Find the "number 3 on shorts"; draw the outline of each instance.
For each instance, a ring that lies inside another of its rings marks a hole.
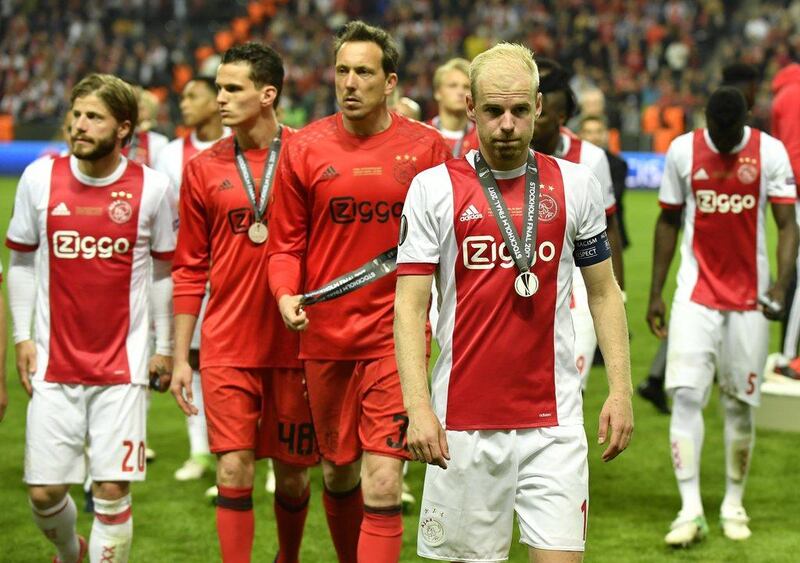
[[[134,442],[129,440],[123,440],[123,446],[126,450],[126,452],[122,462],[122,472],[134,472],[134,467],[131,463],[131,458],[134,451]],[[143,441],[140,441],[137,448],[136,459],[138,471],[143,472],[145,469],[146,458],[145,445]]]

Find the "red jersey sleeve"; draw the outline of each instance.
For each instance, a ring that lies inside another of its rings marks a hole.
[[[208,225],[203,190],[202,173],[191,161],[185,168],[180,192],[179,211],[179,219],[180,225],[172,269],[173,282],[174,314],[184,314],[199,315],[208,277],[209,261],[209,236],[210,226]]]
[[[293,160],[293,149],[290,138],[280,159],[278,180],[273,190],[273,199],[268,207],[267,217],[270,233],[268,244],[268,272],[270,288],[277,301],[285,294],[294,295],[300,291],[302,280],[302,264],[306,253],[309,209],[307,193],[298,176]]]

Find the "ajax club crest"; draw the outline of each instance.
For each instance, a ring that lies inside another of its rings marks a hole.
[[[539,221],[546,223],[553,221],[556,217],[558,213],[558,205],[555,199],[551,196],[543,192],[540,197],[538,213]]]
[[[417,173],[416,162],[418,157],[405,154],[404,155],[395,155],[395,162],[393,168],[393,175],[397,182],[403,185],[408,185]]]
[[[758,177],[757,159],[746,157],[741,157],[739,160],[739,166],[736,173],[739,181],[744,184],[750,184],[756,181]]]
[[[131,219],[133,212],[132,207],[128,200],[133,198],[133,194],[123,191],[115,191],[111,193],[111,197],[116,199],[109,205],[108,210],[109,218],[114,222],[118,224],[123,224],[127,222]]]

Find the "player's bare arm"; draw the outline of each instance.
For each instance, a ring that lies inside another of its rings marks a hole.
[[[153,259],[153,282],[151,290],[151,297],[153,305],[155,331],[156,335],[156,349],[155,353],[148,362],[148,372],[151,383],[151,387],[161,392],[165,392],[169,388],[173,365],[172,302],[172,289],[171,262],[166,260]]]
[[[174,362],[170,390],[180,409],[188,416],[198,414],[198,410],[194,403],[192,388],[193,371],[189,363],[189,353],[192,336],[198,316],[187,314],[176,314],[174,318],[175,322],[175,339]]]
[[[651,332],[659,338],[666,338],[667,334],[666,317],[666,308],[662,295],[663,289],[675,251],[682,218],[680,210],[662,209],[656,224],[654,240],[653,262],[649,303],[646,319]]]
[[[761,307],[766,318],[773,320],[779,320],[784,315],[785,294],[790,282],[798,251],[798,230],[795,213],[795,205],[773,203],[771,207],[774,219],[778,227],[778,238],[776,251],[777,255],[777,278],[775,282],[767,291],[767,297],[781,305],[779,312],[772,311],[768,308]]]
[[[302,306],[302,295],[282,295],[277,303],[284,322],[289,329],[295,331],[302,331],[307,328],[309,321],[306,313]]]
[[[616,214],[606,216],[607,224],[607,233],[609,241],[611,245],[613,271],[618,284],[624,292],[625,288],[623,250],[622,237],[618,218]]]
[[[601,410],[598,437],[598,443],[608,445],[602,456],[603,461],[607,462],[613,459],[628,447],[633,431],[632,390],[630,370],[630,356],[627,323],[621,291],[614,277],[611,262],[607,260],[581,269],[586,285],[590,308],[600,348],[605,361],[609,388],[609,394]]]
[[[9,306],[14,324],[15,362],[20,381],[28,396],[32,396],[32,389],[31,380],[37,369],[37,355],[36,346],[31,337],[31,326],[35,307],[36,291],[35,252],[10,251],[10,262],[8,274]]]
[[[394,335],[398,368],[402,387],[404,404],[409,416],[409,426],[407,436],[409,450],[414,459],[446,469],[449,456],[445,432],[431,407],[430,396],[428,385],[425,328],[431,292],[432,275],[410,275],[398,277],[395,301]]]

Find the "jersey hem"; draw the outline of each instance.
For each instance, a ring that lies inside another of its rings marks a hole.
[[[488,430],[492,431],[501,430],[508,431],[567,426],[583,425],[583,420],[578,420],[568,419],[563,421],[547,422],[518,423],[512,426],[506,425],[498,425],[478,424],[470,425],[462,424],[452,425],[447,423],[445,427],[446,431],[477,431]]]
[[[301,362],[295,363],[264,363],[260,362],[252,363],[242,363],[241,359],[231,360],[218,360],[208,361],[201,357],[200,362],[200,370],[211,368],[217,368],[221,367],[239,369],[291,369],[302,370],[303,366]]]
[[[200,311],[204,294],[199,296],[191,295],[174,295],[173,300],[173,304],[174,314],[191,314],[189,315],[199,316]]]
[[[749,306],[723,306],[719,304],[706,302],[701,301],[693,297],[690,297],[689,301],[707,308],[718,311],[723,312],[729,311],[734,312],[739,312],[758,311],[758,305],[756,304]]]
[[[175,253],[173,249],[173,251],[166,251],[162,252],[156,251],[151,251],[151,256],[155,259],[166,261],[172,261]]]

